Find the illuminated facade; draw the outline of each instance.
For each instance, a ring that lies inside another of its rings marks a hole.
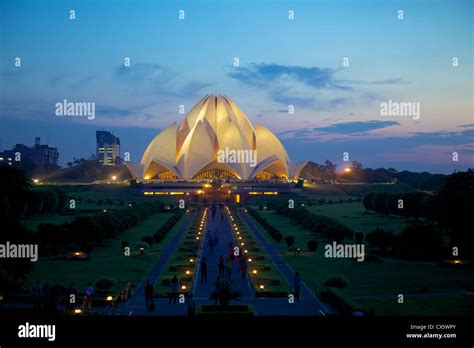
[[[146,149],[139,163],[125,163],[135,180],[173,180],[226,179],[226,178],[243,180],[260,179],[289,178],[289,158],[283,146],[274,134],[262,125],[258,124],[254,127],[244,113],[227,96],[209,95],[200,100],[190,111],[177,128],[176,122],[162,131],[153,139]],[[253,154],[257,157],[253,163],[243,161],[221,160],[220,154],[229,149]]]

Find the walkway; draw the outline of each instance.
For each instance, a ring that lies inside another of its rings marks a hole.
[[[286,303],[286,309],[280,307],[280,312],[287,310],[286,311],[286,315],[323,315],[336,312],[330,306],[321,302],[308,287],[302,280],[301,284],[300,299],[293,304],[288,304],[287,300],[283,301]],[[252,222],[248,215],[239,211],[238,214],[239,218],[244,221],[265,250],[269,255],[273,262],[291,285],[293,285],[295,272],[291,268],[283,259],[275,248]],[[260,303],[270,303],[271,299],[262,299]],[[262,307],[260,311],[267,312],[268,305]],[[277,315],[274,313],[264,313],[268,315]],[[257,311],[262,304],[258,304]]]
[[[217,208],[214,220],[212,214],[212,209],[209,209],[209,213],[205,230],[205,237],[203,243],[203,247],[199,261],[205,256],[207,263],[207,282],[201,282],[200,275],[200,266],[198,266],[197,273],[197,277],[194,286],[194,297],[197,303],[203,304],[207,303],[212,304],[214,301],[209,300],[210,293],[214,291],[214,285],[216,278],[219,274],[218,267],[218,260],[220,255],[226,257],[229,253],[229,247],[236,247],[236,242],[230,228],[228,218],[223,205],[221,208]],[[247,299],[255,297],[249,283],[248,279],[242,279],[237,258],[233,263],[232,274],[231,272],[232,290],[242,292],[242,297]],[[208,241],[214,233],[218,238],[218,245],[212,250],[209,248]],[[231,302],[235,304],[240,302]],[[239,301],[242,303],[245,301]]]
[[[178,308],[171,306],[163,306],[157,304],[165,301],[154,299],[156,309],[155,312],[148,312],[145,307],[145,302],[144,289],[148,279],[152,284],[156,283],[160,275],[176,248],[180,240],[189,227],[196,213],[192,212],[186,215],[178,230],[164,250],[163,253],[157,262],[150,270],[148,274],[137,287],[131,299],[126,302],[123,308],[123,312],[126,314],[135,315],[182,315],[183,308]]]

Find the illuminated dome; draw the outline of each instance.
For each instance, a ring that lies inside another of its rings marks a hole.
[[[125,163],[134,178],[138,180],[159,179],[164,180],[183,179],[187,180],[196,179],[230,178],[246,180],[255,179],[288,178],[288,172],[289,158],[282,144],[272,132],[260,124],[252,125],[246,115],[227,96],[209,95],[200,100],[190,111],[176,129],[176,122],[162,131],[153,139],[146,149],[139,164]],[[228,160],[222,161],[220,156],[224,153],[230,154],[233,150],[241,154],[253,154],[255,160],[250,163],[248,161]]]

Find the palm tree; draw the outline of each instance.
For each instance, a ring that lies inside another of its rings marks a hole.
[[[221,305],[225,306],[229,305],[230,301],[233,300],[239,301],[242,297],[242,293],[238,291],[233,291],[231,290],[232,284],[232,282],[228,280],[229,281],[220,282],[217,287],[217,290],[211,293],[210,298],[212,300],[218,300]]]

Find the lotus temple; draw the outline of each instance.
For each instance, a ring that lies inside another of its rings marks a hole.
[[[265,192],[275,193],[274,189],[289,191],[294,184],[294,180],[302,176],[311,177],[311,162],[291,164],[288,154],[279,139],[266,127],[258,123],[254,126],[242,110],[228,96],[218,95],[207,95],[194,106],[178,126],[174,123],[156,135],[144,152],[140,163],[125,162],[126,166],[135,183],[150,190],[149,194],[159,191],[180,190],[175,192],[188,192],[201,187],[199,183],[217,180],[232,185],[233,189],[246,186],[249,192],[259,192],[247,183],[259,184]]]

